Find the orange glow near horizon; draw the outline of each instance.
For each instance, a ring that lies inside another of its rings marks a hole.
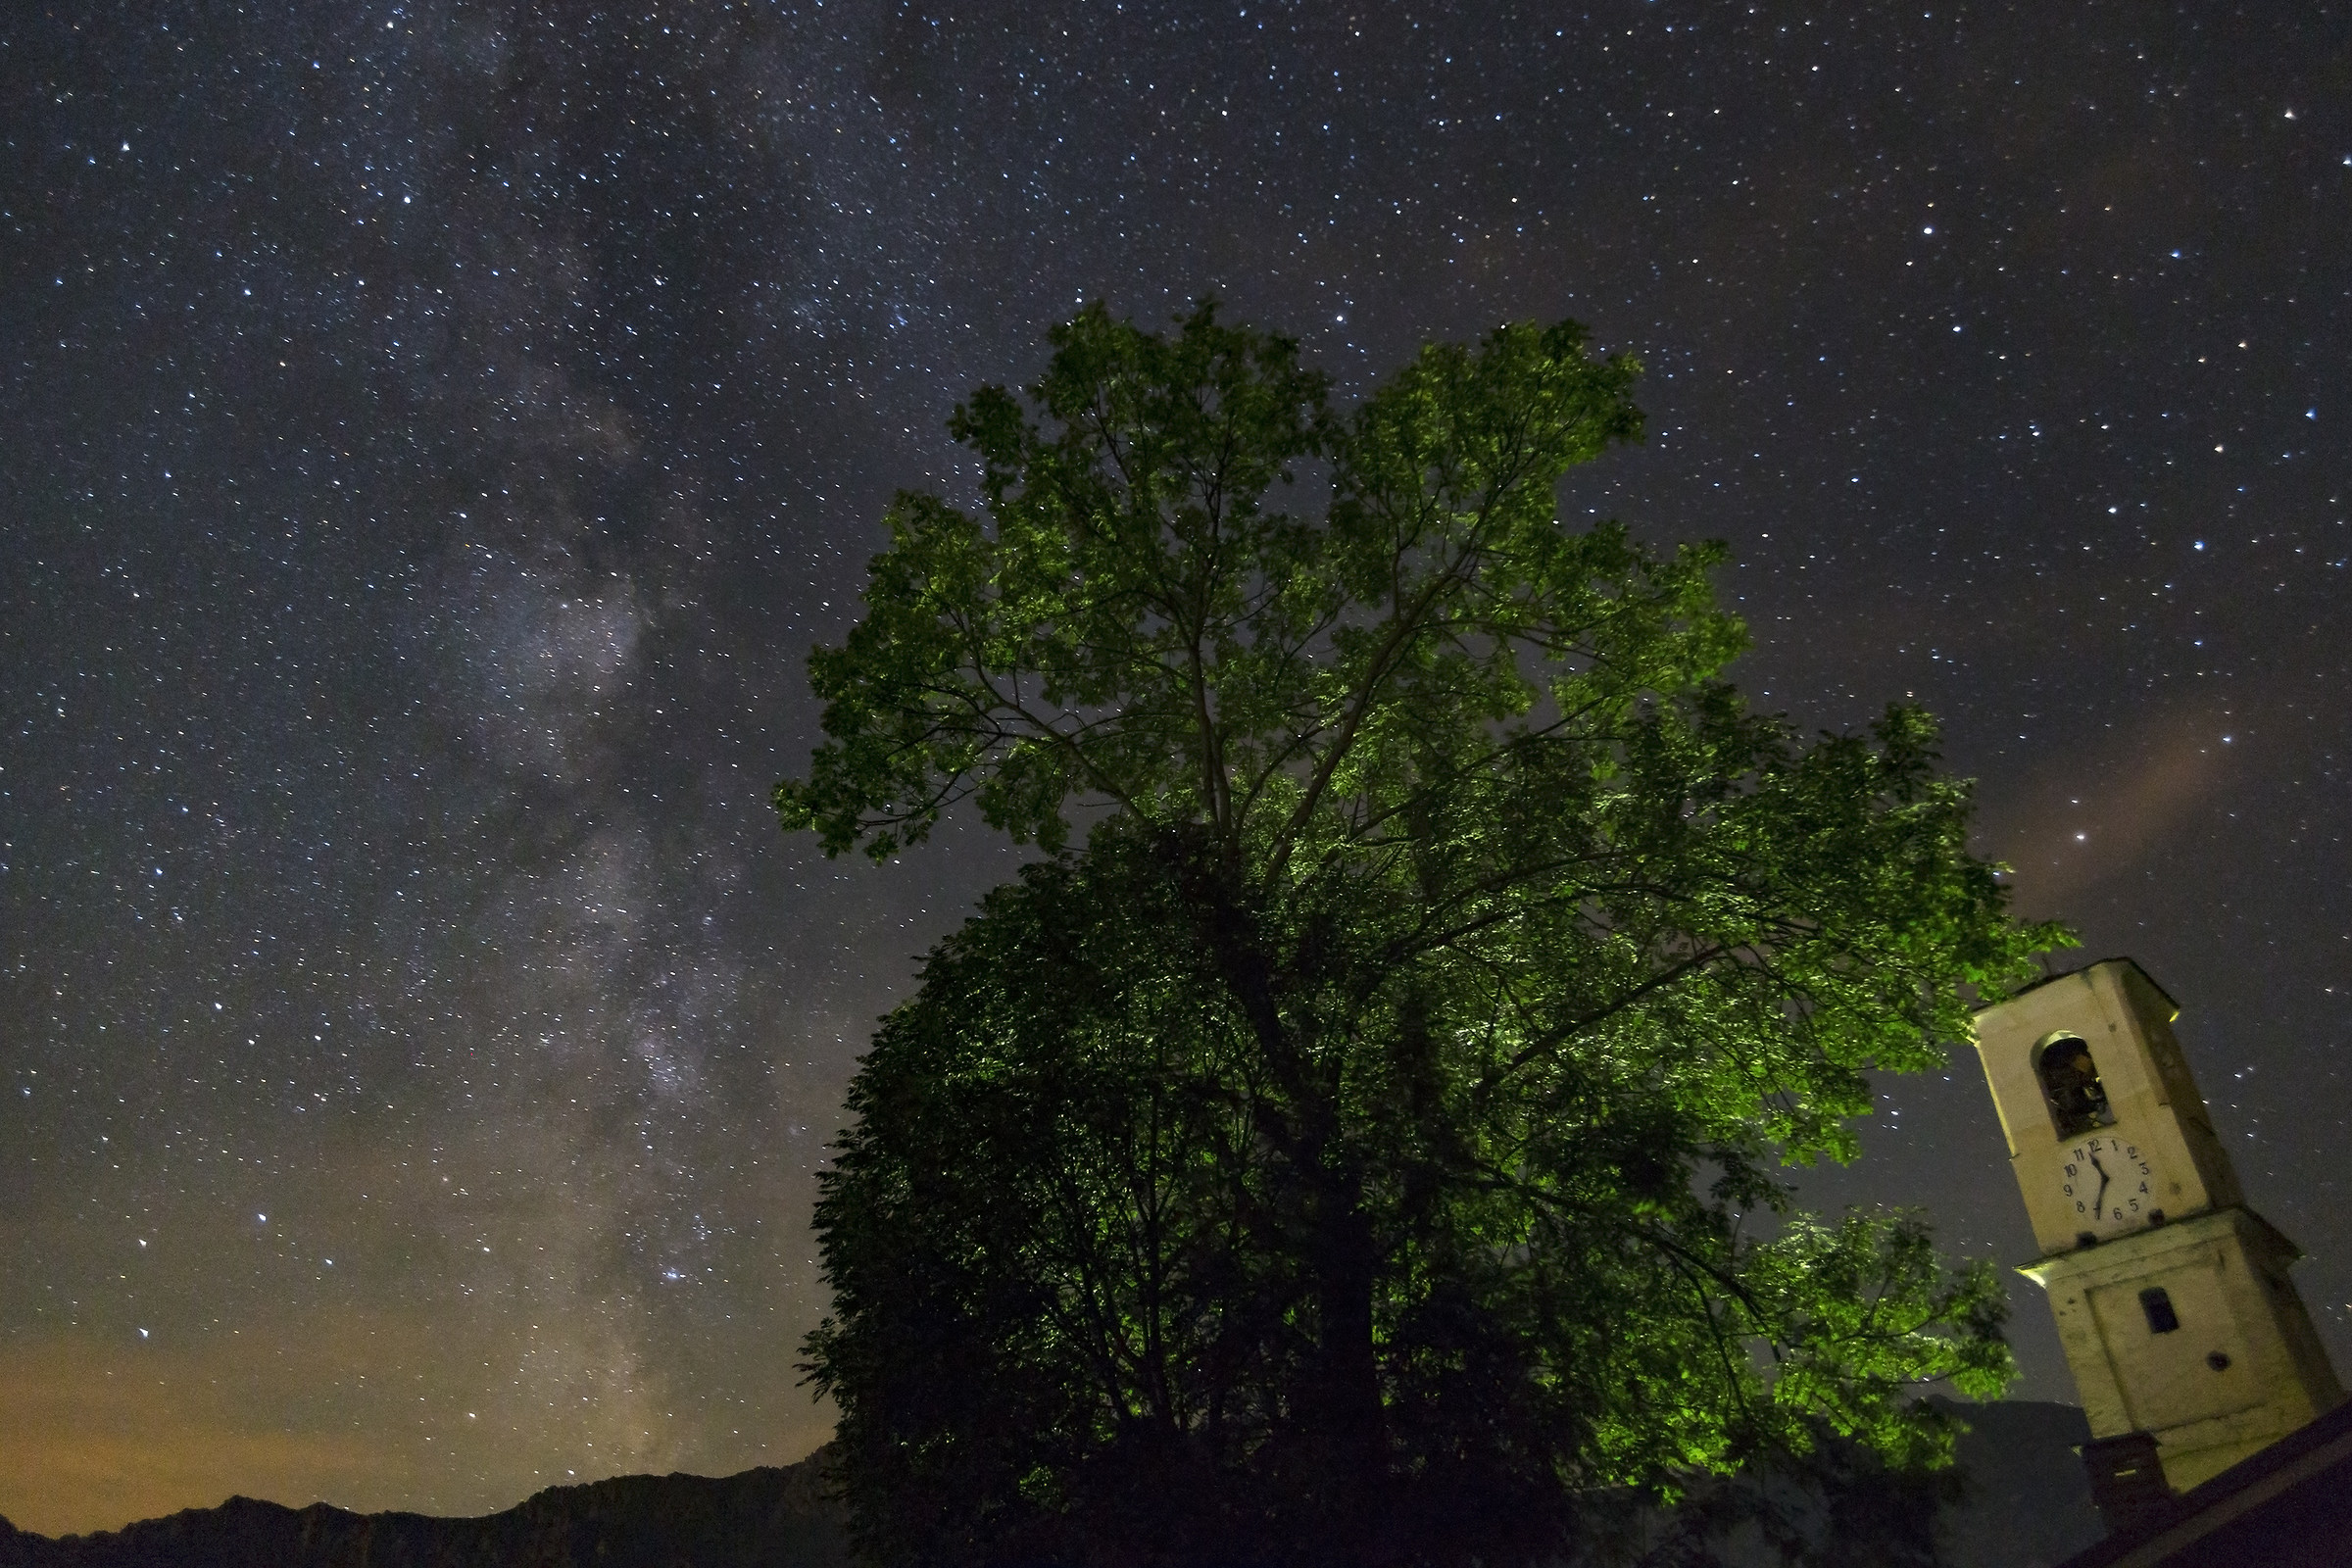
[[[650,1411],[615,1411],[579,1453],[559,1453],[548,1423],[514,1422],[505,1410],[485,1410],[460,1427],[425,1423],[396,1408],[421,1402],[390,1376],[365,1429],[348,1421],[339,1431],[318,1420],[349,1405],[328,1401],[314,1380],[325,1364],[389,1366],[396,1335],[387,1324],[350,1321],[339,1338],[257,1350],[234,1336],[226,1346],[181,1352],[149,1344],[127,1353],[78,1332],[0,1347],[0,1511],[18,1529],[49,1537],[89,1533],[247,1495],[300,1507],[318,1500],[364,1513],[397,1508],[463,1516],[500,1511],[544,1488],[649,1470],[729,1470],[797,1459],[828,1436],[829,1413],[810,1409],[807,1425],[734,1463],[710,1464],[697,1446],[626,1429]]]

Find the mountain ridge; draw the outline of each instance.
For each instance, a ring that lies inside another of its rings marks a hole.
[[[0,1518],[0,1568],[241,1568],[264,1563],[291,1568],[848,1568],[851,1558],[840,1512],[824,1494],[818,1454],[788,1467],[761,1466],[725,1477],[634,1475],[544,1489],[510,1508],[482,1516],[453,1518],[399,1511],[360,1514],[318,1501],[300,1509],[239,1495],[210,1509],[191,1509],[109,1531],[52,1539],[24,1533]]]
[[[457,1518],[394,1511],[363,1515],[320,1502],[298,1508],[242,1496],[108,1531],[51,1539],[22,1532],[0,1518],[0,1568],[854,1568],[842,1511],[824,1493],[822,1450],[789,1467],[759,1466],[727,1477],[634,1475],[548,1488],[496,1514]],[[1953,1406],[1972,1429],[1958,1440],[1963,1499],[1942,1512],[1940,1561],[1952,1568],[2048,1568],[2102,1535],[2076,1447],[2089,1436],[2078,1407],[2026,1401]],[[1720,1548],[1727,1565],[1761,1568],[1780,1559],[1759,1542],[1734,1538]]]

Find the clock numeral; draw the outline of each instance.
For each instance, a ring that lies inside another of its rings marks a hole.
[[[2125,1152],[2126,1157],[2135,1159],[2138,1157],[2135,1145],[2126,1146]]]
[[[2070,1182],[2063,1185],[2063,1194],[2070,1197],[2074,1196],[2074,1185]]]
[[[2078,1166],[2074,1163],[2068,1163],[2065,1167],[2065,1175],[2070,1179],[2078,1174]]]
[[[2076,1206],[2078,1213],[2082,1213],[2087,1211],[2087,1206],[2084,1200],[2077,1200]]]
[[[2129,1201],[2129,1209],[2135,1214],[2139,1209],[2140,1205],[2136,1199],[2133,1199]]]
[[[2142,1194],[2147,1194],[2149,1190],[2147,1183],[2143,1181],[2139,1184],[2138,1191]]]
[[[2139,1173],[2144,1176],[2151,1174],[2149,1165],[2146,1161],[2141,1161],[2138,1166]]]

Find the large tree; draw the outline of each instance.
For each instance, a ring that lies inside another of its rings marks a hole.
[[[1561,476],[1641,429],[1629,359],[1594,360],[1573,322],[1429,348],[1348,414],[1285,338],[1219,322],[1205,305],[1164,335],[1088,310],[1054,331],[1052,364],[1026,398],[984,387],[952,421],[984,464],[978,511],[902,494],[848,643],[811,656],[828,739],[776,807],[829,850],[898,856],[962,800],[1042,857],[938,951],[864,1060],[817,1215],[835,1311],[808,1342],[813,1377],[840,1404],[843,1469],[865,1546],[893,1560],[1395,1562],[1539,1557],[1572,1540],[1579,1496],[1611,1486],[1661,1490],[1838,1434],[1905,1463],[1934,1457],[1949,1434],[1909,1392],[1930,1378],[1989,1392],[2009,1375],[1989,1271],[1944,1268],[1913,1216],[1816,1220],[1790,1212],[1780,1163],[1850,1155],[1870,1070],[1929,1067],[1967,1032],[1970,998],[2011,985],[2060,933],[2012,921],[1994,868],[1967,852],[1968,789],[1937,773],[1932,721],[1895,707],[1866,735],[1809,737],[1746,708],[1719,673],[1745,644],[1709,587],[1720,546],[1650,553],[1614,524],[1575,528],[1557,515]]]

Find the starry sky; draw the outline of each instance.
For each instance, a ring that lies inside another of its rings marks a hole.
[[[1572,478],[1567,514],[1620,515],[1647,538],[1724,537],[1757,646],[1736,671],[1760,705],[1838,728],[1911,696],[1945,717],[1951,765],[1982,780],[1982,851],[2013,862],[2021,908],[2076,921],[2090,956],[2132,953],[2183,1004],[2182,1037],[2256,1204],[2312,1252],[2298,1279],[2340,1364],[2351,1368],[2352,1042],[2352,12],[2339,0],[2252,5],[1163,3],[394,5],[17,7],[0,26],[0,1514],[50,1534],[249,1495],[479,1513],[568,1478],[795,1460],[827,1432],[792,1365],[823,1302],[807,1223],[814,1175],[870,1021],[1016,852],[965,823],[895,865],[828,862],[777,831],[764,797],[815,739],[802,661],[846,629],[894,487],[970,488],[943,421],[972,385],[1035,374],[1045,327],[1091,298],[1155,321],[1203,293],[1296,337],[1352,398],[1423,340],[1570,314],[1643,360],[1651,437]],[[2015,1263],[2034,1250],[1981,1076],[1972,1059],[1889,1086],[1859,1164],[1804,1182],[1816,1201],[1933,1204],[1951,1249]],[[2024,1396],[2072,1396],[2041,1300],[2014,1286]]]

